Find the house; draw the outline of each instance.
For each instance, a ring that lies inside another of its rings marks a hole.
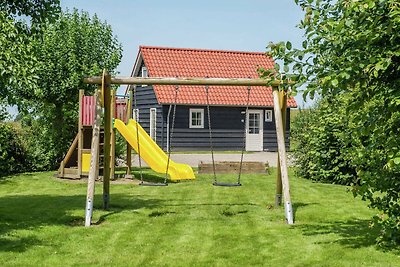
[[[204,86],[180,86],[175,100],[175,86],[159,85],[148,86],[142,85],[136,87],[136,105],[133,112],[142,126],[164,151],[171,141],[171,150],[175,151],[194,150],[210,150],[206,91]],[[245,150],[250,151],[277,151],[276,131],[274,119],[272,87],[255,86],[250,88],[249,108],[246,115],[247,95],[248,91],[246,86],[209,86],[210,117],[213,140],[213,149],[218,150],[241,150],[245,138]],[[273,60],[260,52],[247,52],[195,49],[140,46],[138,54],[132,72],[132,77],[184,77],[237,78],[258,78],[257,70],[259,67],[272,68],[274,64]],[[172,130],[173,107],[176,102],[177,106],[172,141],[168,138]],[[290,118],[288,116],[286,128],[287,147],[289,144]],[[296,101],[291,96],[288,100],[288,109],[296,107]],[[246,127],[246,134],[244,139],[244,131]]]

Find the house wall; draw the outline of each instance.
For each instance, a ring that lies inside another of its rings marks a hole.
[[[171,145],[171,151],[199,150],[206,151],[210,150],[207,107],[205,106],[177,106],[176,116]],[[245,107],[222,107],[214,106],[210,107],[213,142],[213,148],[220,151],[227,150],[241,150],[243,145],[244,126],[245,118]],[[156,142],[163,150],[167,151],[167,122],[171,130],[172,124],[172,109],[168,120],[168,113],[169,105],[159,105],[156,98],[154,91],[151,86],[136,86],[136,106],[139,110],[139,121],[143,128],[149,133],[150,131],[150,108],[157,108],[157,114],[156,124],[157,132]],[[265,151],[277,151],[277,146],[275,124],[275,119],[273,118],[272,122],[263,122],[263,128],[264,132],[263,145]],[[200,129],[196,128],[189,128],[189,124],[190,108],[200,108],[204,109],[204,128]],[[286,130],[286,147],[289,148],[290,116],[289,108],[287,114],[288,114]],[[269,108],[251,108],[265,111]]]
[[[175,125],[171,145],[172,151],[195,150],[210,150],[207,107],[205,106],[177,106]],[[210,107],[213,148],[216,150],[241,150],[243,146],[245,115],[245,107],[218,107],[214,106]],[[264,135],[263,142],[264,150],[271,151],[277,151],[277,145],[274,117],[272,122],[263,122],[263,129]],[[189,124],[190,108],[199,108],[204,109],[204,128],[200,129],[196,128],[189,128]],[[287,149],[289,146],[290,116],[287,121],[286,143]],[[164,122],[167,122],[168,106],[163,106]],[[170,117],[170,128],[172,124],[172,111]],[[264,112],[267,108],[258,108]]]
[[[157,111],[156,114],[156,130],[157,128],[156,136],[156,140],[157,144],[162,148],[164,143],[166,144],[165,136],[166,132],[165,127],[166,123],[163,121],[166,116],[163,116],[162,110],[162,106],[158,104],[154,91],[151,86],[136,86],[136,107],[133,102],[133,109],[139,109],[139,124],[145,129],[148,134],[150,131],[150,109],[155,107]],[[164,125],[164,131],[162,130]]]
[[[264,121],[264,135],[263,142],[264,150],[269,151],[277,151],[278,149],[276,132],[275,119],[275,114],[272,107],[268,110],[272,110],[272,116],[273,114],[272,122],[266,122]],[[287,108],[286,116],[286,125],[285,140],[285,144],[286,150],[289,150],[290,144],[290,108]],[[267,127],[265,124],[268,124]]]

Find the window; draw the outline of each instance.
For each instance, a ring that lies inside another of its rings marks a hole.
[[[189,128],[204,128],[204,109],[190,109],[189,124]]]
[[[265,110],[265,122],[272,122],[272,110]]]
[[[156,125],[157,109],[155,108],[150,108],[150,136],[155,142],[156,140]]]
[[[146,78],[144,77],[148,77],[147,67],[143,66],[141,70],[141,77]]]
[[[132,118],[136,121],[139,122],[139,109],[133,109],[133,113],[132,116],[133,114]]]
[[[148,76],[148,74],[147,67],[143,66],[141,70],[141,77],[143,78],[147,78]],[[141,85],[142,87],[146,87],[148,85],[143,85],[145,84]]]
[[[249,118],[248,116],[249,122],[249,134],[259,134],[260,132],[260,115],[262,115],[262,113],[249,113]]]

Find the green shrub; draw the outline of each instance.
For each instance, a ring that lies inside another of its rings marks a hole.
[[[352,133],[350,136],[354,145],[354,151],[352,159],[353,165],[357,166],[358,179],[360,180],[359,184],[353,188],[353,193],[362,197],[362,199],[369,201],[369,206],[379,211],[375,217],[376,221],[382,228],[379,240],[385,245],[390,244],[400,244],[400,137],[400,101],[399,90],[396,88],[384,88],[383,86],[382,90],[370,96],[368,100],[357,104],[358,111],[352,114],[350,127]],[[352,99],[356,99],[354,95]]]
[[[27,158],[29,162],[29,171],[55,170],[59,165],[63,157],[67,151],[77,131],[76,119],[69,117],[64,119],[64,125],[60,125],[57,129],[53,125],[47,122],[46,118],[41,117],[37,118],[32,114],[20,114],[17,119],[19,120],[24,130],[24,141],[27,153]],[[59,131],[58,135],[53,132]]]
[[[356,177],[356,173],[355,168],[351,166],[351,152],[351,145],[347,138],[347,121],[343,108],[339,108],[339,103],[332,101],[320,100],[314,108],[307,110],[303,110],[298,113],[292,125],[292,135],[296,146],[294,149],[295,163],[297,167],[297,172],[299,176],[317,181],[348,185],[355,183]]]
[[[0,176],[9,175],[7,174],[22,172],[26,170],[27,160],[26,156],[26,152],[21,136],[21,130],[14,126],[10,123],[0,122]]]
[[[298,174],[302,177],[318,181],[351,185],[354,196],[361,196],[362,200],[367,200],[372,208],[377,209],[378,213],[375,217],[375,222],[381,226],[381,233],[377,240],[383,244],[400,244],[400,178],[400,138],[400,132],[399,128],[400,122],[400,102],[392,100],[393,96],[389,94],[387,89],[363,102],[358,102],[357,112],[348,112],[348,107],[354,103],[355,95],[351,93],[341,95],[322,100],[312,109],[299,112],[292,124],[292,135],[297,145],[294,151]]]
[[[115,157],[116,159],[120,158],[121,159],[126,160],[126,156],[127,142],[117,130],[115,132],[116,139],[115,146]]]

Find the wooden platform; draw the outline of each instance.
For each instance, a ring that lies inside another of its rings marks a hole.
[[[215,162],[215,165],[216,173],[238,173],[239,171],[240,166],[240,162],[226,161],[217,161],[219,162]],[[256,162],[243,162],[242,167],[242,173],[267,173],[269,167],[268,163]],[[212,163],[208,163],[200,162],[198,166],[198,173],[213,173],[213,165]]]

